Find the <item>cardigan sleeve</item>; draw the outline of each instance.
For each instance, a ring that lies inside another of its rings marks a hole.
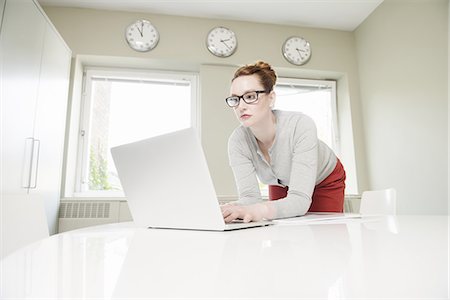
[[[228,143],[228,153],[230,166],[233,172],[238,194],[239,196],[238,203],[246,205],[256,203],[262,201],[261,193],[260,191],[252,156],[248,143],[244,134],[236,130],[230,137]]]

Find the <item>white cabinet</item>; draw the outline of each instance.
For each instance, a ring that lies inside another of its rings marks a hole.
[[[1,114],[2,120],[2,193],[9,194],[26,194],[29,183],[30,154],[33,143],[34,123],[39,82],[42,51],[45,31],[45,21],[35,7],[33,1],[8,1],[6,5],[2,29],[0,36],[0,58],[2,78],[1,86],[2,106]]]
[[[0,71],[1,115],[1,187],[2,201],[16,201],[20,195],[25,202],[34,199],[43,199],[48,225],[50,233],[57,233],[57,214],[59,205],[64,139],[71,51],[56,31],[36,2],[32,0],[6,0],[0,35]],[[9,212],[19,217],[21,212]],[[24,219],[24,226],[29,225]]]
[[[58,211],[59,206],[63,156],[65,128],[67,109],[69,74],[70,70],[71,54],[66,45],[62,43],[59,35],[55,32],[50,24],[47,24],[41,63],[41,68],[34,129],[34,138],[37,142],[39,146],[39,159],[37,170],[33,169],[32,186],[30,193],[37,193],[43,197],[49,226],[50,233],[57,233]],[[37,178],[34,178],[34,174],[37,174]]]

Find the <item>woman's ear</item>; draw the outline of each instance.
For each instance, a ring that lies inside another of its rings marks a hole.
[[[276,95],[274,91],[272,90],[269,94],[270,108],[272,108],[272,110],[275,104],[276,99]]]

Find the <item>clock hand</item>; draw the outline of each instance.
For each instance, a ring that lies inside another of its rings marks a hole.
[[[231,49],[231,47],[225,42],[229,40],[230,39],[228,39],[226,40],[220,40],[230,51]]]
[[[139,30],[139,28],[136,24],[136,27],[139,32],[141,36],[142,38],[143,36],[143,31],[142,32],[140,28]],[[142,29],[143,30],[143,26]]]
[[[301,59],[305,58],[304,57],[304,53],[305,55],[306,51],[296,48],[297,52],[298,52]]]

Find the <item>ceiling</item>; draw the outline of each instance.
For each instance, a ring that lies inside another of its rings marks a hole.
[[[257,22],[305,27],[322,28],[349,31],[355,30],[375,9],[384,0],[255,0],[37,0],[42,6],[58,6],[141,12],[160,14],[232,20]]]

